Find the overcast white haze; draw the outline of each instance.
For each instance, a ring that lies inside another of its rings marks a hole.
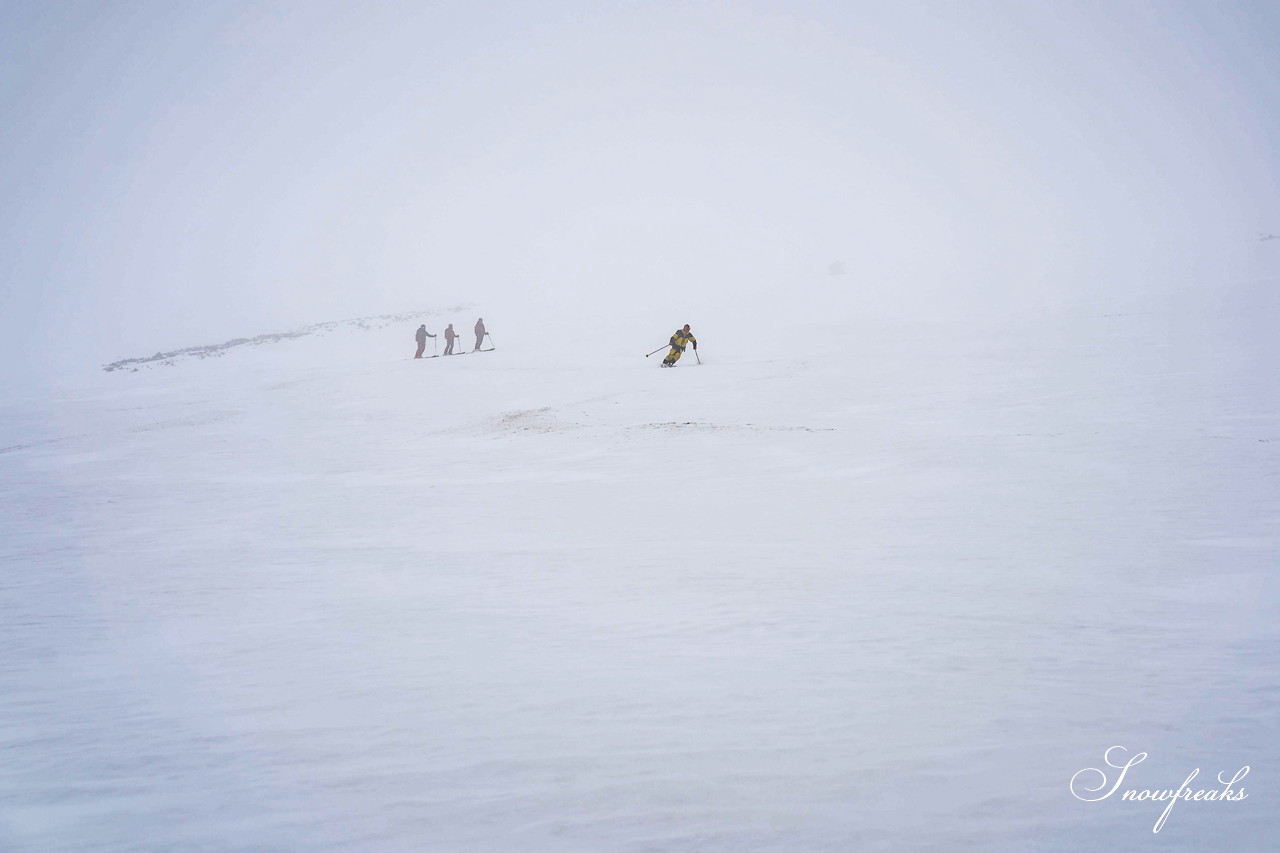
[[[1276,556],[1280,551],[1280,295],[1280,4],[1268,2],[5,2],[0,5],[0,788],[0,849],[698,850],[1268,850],[1280,836]],[[1156,803],[1082,802],[1067,783],[1114,744],[1151,754],[1133,784],[1154,789],[1252,766],[1242,802],[1181,802],[1158,835]],[[411,361],[414,328],[468,330],[481,315],[498,346],[485,356]],[[102,371],[110,362],[315,326],[308,336]],[[701,343],[671,371],[642,356],[687,322]]]
[[[674,291],[733,293],[845,261],[860,284],[904,291],[924,302],[974,298],[986,306],[1042,307],[1083,300],[1161,299],[1182,288],[1212,289],[1259,273],[1258,231],[1277,230],[1275,11],[1270,4],[756,3],[9,3],[4,6],[2,203],[5,367],[24,373],[76,362],[90,363],[342,317],[410,309],[482,293],[590,294],[565,323],[606,325],[615,313]]]

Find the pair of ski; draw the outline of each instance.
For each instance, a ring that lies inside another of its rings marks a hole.
[[[460,352],[444,354],[449,356],[466,354],[470,354],[478,352],[489,352],[494,351],[495,347],[489,347],[491,348],[468,351],[460,351]],[[435,354],[431,356],[423,356],[417,360],[422,360],[442,357],[442,354]]]

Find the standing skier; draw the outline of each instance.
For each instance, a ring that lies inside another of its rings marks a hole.
[[[425,324],[422,324],[415,333],[417,344],[417,350],[414,358],[422,358],[425,348],[425,342],[428,337],[434,338],[435,336],[426,331]]]
[[[483,322],[483,318],[479,318],[474,328],[475,334],[476,336],[475,351],[479,351],[482,346],[483,339],[486,333],[486,330]]]
[[[454,330],[452,324],[448,324],[447,328],[443,334],[446,341],[446,346],[443,354],[446,355],[453,354],[454,340],[460,337]]]
[[[662,367],[673,367],[685,350],[686,346],[691,342],[694,350],[697,351],[697,342],[690,330],[690,326],[686,323],[682,329],[677,330],[670,339],[671,350],[662,362]]]

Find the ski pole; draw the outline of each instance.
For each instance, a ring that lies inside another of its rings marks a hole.
[[[489,343],[490,343],[492,347],[496,348],[496,344],[493,339],[490,333],[486,332],[485,337],[489,339]]]
[[[660,351],[669,345],[664,345],[645,355],[646,358]]]
[[[696,348],[694,349],[695,355],[696,360],[697,358],[697,362],[700,366],[701,362],[700,357]]]

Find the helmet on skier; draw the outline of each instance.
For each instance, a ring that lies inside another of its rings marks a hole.
[[[685,331],[689,331],[690,330],[690,326],[689,324],[685,324],[683,328]]]

